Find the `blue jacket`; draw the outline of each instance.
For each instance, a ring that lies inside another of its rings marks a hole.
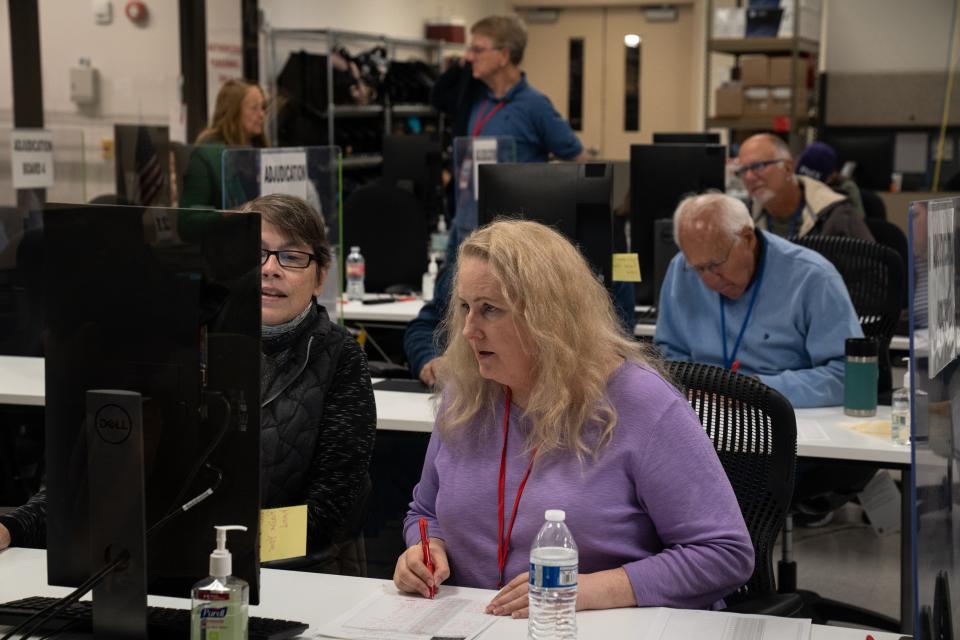
[[[753,312],[736,355],[742,373],[755,376],[781,393],[797,408],[842,405],[845,338],[864,336],[843,280],[833,265],[819,254],[766,232],[757,230],[765,255],[764,273]],[[670,263],[661,291],[655,343],[667,359],[698,362],[723,366],[723,339],[731,352],[743,324],[756,283],[756,279],[738,300],[724,300],[726,335],[721,337],[721,295],[708,289],[694,270],[689,267],[682,253],[678,253]]]

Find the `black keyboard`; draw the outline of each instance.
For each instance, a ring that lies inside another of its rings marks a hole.
[[[178,609],[149,606],[147,612],[148,635],[150,639],[161,638],[190,638],[191,613],[190,609]],[[308,629],[308,625],[300,622],[250,616],[248,622],[248,640],[281,640],[301,635]],[[87,632],[92,632],[92,602],[82,601],[69,605],[66,609],[44,623],[42,630],[49,633],[57,630]],[[34,596],[0,605],[0,625],[16,626],[29,617],[58,601],[56,598]]]
[[[655,325],[657,320],[657,309],[654,307],[648,307],[647,309],[636,311],[635,316],[635,320],[637,324],[650,325]]]

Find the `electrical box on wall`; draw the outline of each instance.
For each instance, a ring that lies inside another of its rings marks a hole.
[[[112,21],[112,3],[108,0],[93,0],[93,4],[92,6],[96,25],[109,25]]]
[[[88,63],[84,64],[81,60],[81,65],[70,69],[70,96],[72,101],[80,105],[89,105],[97,102],[97,70],[93,68]]]

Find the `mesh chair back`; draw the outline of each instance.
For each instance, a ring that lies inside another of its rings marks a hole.
[[[814,235],[790,239],[794,242],[818,252],[826,258],[837,268],[847,288],[865,336],[876,338],[879,344],[879,354],[881,374],[880,391],[889,390],[891,386],[890,376],[889,345],[898,323],[906,286],[904,264],[895,250],[877,243],[848,237]]]
[[[773,565],[773,548],[791,502],[796,454],[796,422],[793,407],[784,396],[754,378],[740,375],[716,366],[683,362],[666,362],[666,369],[676,385],[688,399],[710,438],[736,495],[755,550],[755,569],[749,581],[736,592],[726,598],[728,605],[776,593]]]

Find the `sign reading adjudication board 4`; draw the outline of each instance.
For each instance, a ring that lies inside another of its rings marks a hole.
[[[955,212],[953,200],[940,200],[930,202],[927,221],[928,231],[928,314],[930,345],[929,364],[929,374],[931,379],[956,357],[958,351],[954,280],[956,276],[955,235]]]
[[[308,179],[306,151],[302,150],[279,149],[275,150],[263,149],[260,154],[260,194],[286,194],[306,199],[308,189],[307,185]]]
[[[14,129],[11,136],[11,160],[13,189],[50,188],[54,183],[53,150],[52,132],[41,129]]]

